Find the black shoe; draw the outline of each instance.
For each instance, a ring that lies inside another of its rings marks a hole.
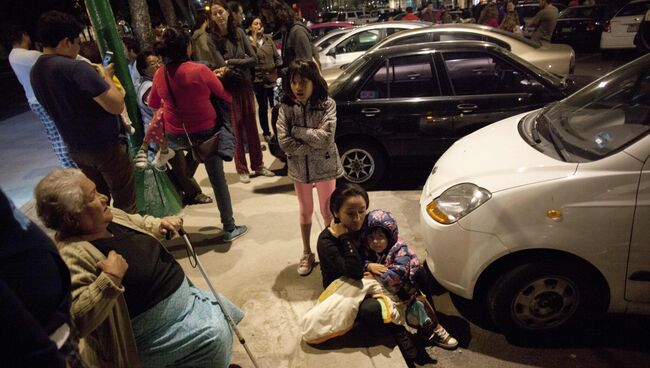
[[[212,198],[211,198],[203,193],[199,193],[191,199],[185,201],[188,205],[201,204],[206,204],[211,203],[213,202]]]
[[[397,344],[406,360],[412,362],[418,358],[418,350],[413,340],[411,335],[404,327],[400,326],[393,326],[399,328],[390,328],[392,334],[395,339]]]

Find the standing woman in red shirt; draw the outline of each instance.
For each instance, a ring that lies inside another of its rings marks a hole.
[[[200,143],[211,137],[216,129],[217,114],[210,100],[212,94],[230,105],[232,98],[212,71],[203,64],[191,62],[192,48],[189,36],[184,32],[175,28],[167,28],[162,35],[164,45],[156,52],[163,57],[164,67],[159,68],[154,75],[148,105],[153,109],[160,108],[164,99],[164,126],[169,147],[174,150],[189,149],[190,145],[187,134],[193,143]],[[224,230],[223,241],[231,241],[247,232],[247,226],[235,226],[230,195],[225,177],[222,158],[217,155],[205,161],[205,167],[212,185]],[[221,140],[227,139],[228,134],[221,134]]]
[[[233,98],[231,113],[231,119],[236,140],[234,159],[237,172],[242,183],[250,183],[250,178],[245,153],[245,146],[247,145],[251,163],[251,168],[256,174],[270,177],[276,175],[264,166],[256,120],[255,103],[252,81],[252,73],[257,63],[256,53],[252,47],[246,34],[239,26],[242,19],[241,14],[241,7],[236,3],[231,7],[223,0],[212,0],[211,5],[211,36],[216,47],[217,68],[215,71],[218,75],[223,74],[226,68],[232,68],[238,70],[243,76],[240,87],[235,91],[231,91]],[[232,12],[233,7],[238,12]]]

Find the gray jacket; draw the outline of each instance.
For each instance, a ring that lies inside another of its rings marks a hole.
[[[344,174],[337,148],[334,140],[336,129],[336,103],[329,97],[324,103],[316,105],[308,104],[304,106],[298,103],[290,105],[284,103],[280,105],[277,127],[278,140],[280,147],[287,155],[288,175],[294,181],[304,183],[311,183],[338,178]]]

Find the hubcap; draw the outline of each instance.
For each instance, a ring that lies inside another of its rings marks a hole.
[[[566,322],[574,313],[579,303],[579,290],[571,280],[556,276],[550,276],[535,280],[520,290],[513,302],[512,316],[514,321],[523,328],[536,330],[553,328]]]
[[[344,152],[342,156],[342,163],[346,180],[355,183],[362,183],[370,179],[375,170],[375,161],[369,152],[365,150],[357,148],[353,148]]]

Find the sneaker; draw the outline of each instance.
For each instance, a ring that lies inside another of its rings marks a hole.
[[[310,254],[305,254],[301,257],[297,271],[299,275],[304,276],[310,274],[313,269],[315,262],[315,254],[313,253],[308,253]]]
[[[442,325],[438,324],[434,330],[432,335],[430,336],[429,341],[433,343],[442,348],[450,350],[456,349],[458,345],[458,341],[454,338],[446,331]]]
[[[184,200],[186,203],[191,205],[198,204],[206,204],[211,203],[213,202],[212,198],[200,192],[200,193],[196,194],[193,198]]]
[[[245,225],[241,225],[239,226],[235,226],[235,228],[230,231],[224,231],[223,240],[223,241],[227,242],[231,242],[238,238],[239,237],[247,233],[248,229]]]
[[[165,152],[164,153],[161,149],[157,152],[152,164],[157,170],[161,171],[165,171],[167,168],[167,161],[175,156],[175,151],[169,149]]]
[[[248,173],[241,173],[243,174],[239,174],[240,182],[245,183],[250,183],[250,177]]]
[[[139,150],[136,155],[134,159],[134,165],[137,169],[142,170],[146,169],[148,162],[147,152],[144,150]]]
[[[275,175],[275,173],[264,167],[259,168],[261,169],[255,170],[255,174],[258,175],[269,177],[274,177]]]

